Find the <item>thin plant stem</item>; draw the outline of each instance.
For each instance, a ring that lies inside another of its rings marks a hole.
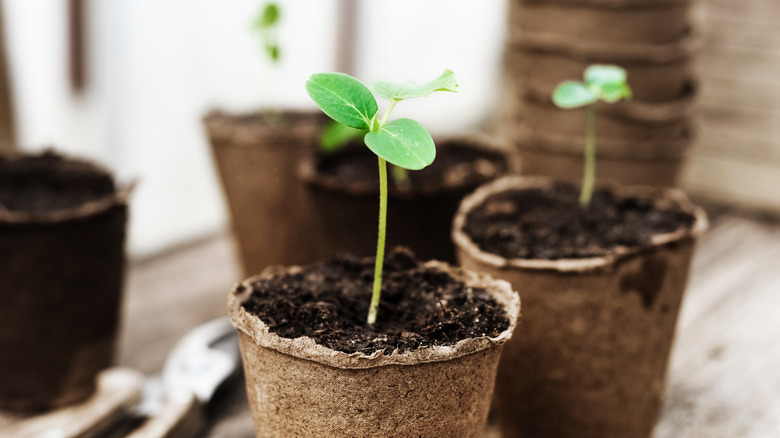
[[[376,321],[381,291],[383,263],[385,250],[387,205],[388,195],[387,166],[386,162],[383,158],[379,157],[378,158],[380,189],[380,201],[377,248],[372,296],[367,321],[368,325],[373,325]]]
[[[580,205],[584,208],[589,205],[592,195],[596,178],[596,104],[594,103],[586,106],[585,110],[586,114],[586,133],[584,155],[583,181],[579,201]]]

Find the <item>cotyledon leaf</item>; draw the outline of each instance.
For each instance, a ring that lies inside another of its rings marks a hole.
[[[435,158],[436,152],[432,137],[424,127],[414,120],[402,118],[390,122],[377,131],[367,133],[364,138],[364,142],[372,152],[394,165],[411,170],[419,170],[431,164]]]

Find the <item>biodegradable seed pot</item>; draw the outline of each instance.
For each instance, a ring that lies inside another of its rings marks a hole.
[[[229,296],[229,314],[239,333],[251,411],[258,437],[282,437],[363,436],[406,437],[415,436],[484,437],[496,369],[502,346],[514,330],[520,307],[519,299],[506,282],[437,262],[420,263],[405,251],[395,251],[385,259],[385,279],[377,324],[369,325],[365,322],[374,261],[343,256],[306,267],[273,267],[237,285]]]
[[[579,40],[585,37],[590,41],[615,43],[624,42],[655,44],[669,43],[682,37],[691,26],[690,12],[692,3],[681,2],[666,4],[612,6],[571,2],[562,4],[554,2],[529,2],[522,4],[514,3],[510,8],[510,33],[518,35],[529,34],[541,34],[561,42]]]
[[[211,142],[212,149],[231,214],[233,229],[243,268],[246,274],[259,272],[269,265],[279,263],[285,264],[306,263],[315,260],[319,252],[312,244],[317,224],[311,220],[313,215],[306,188],[296,176],[296,164],[316,147],[317,138],[325,120],[321,113],[313,112],[273,112],[239,115],[232,115],[221,112],[212,112],[204,120]]]
[[[507,72],[511,77],[523,77],[524,93],[533,95],[541,100],[548,98],[559,82],[571,77],[577,77],[590,64],[616,63],[624,67],[631,79],[635,99],[645,102],[667,102],[675,99],[684,93],[694,75],[694,66],[692,56],[701,45],[700,35],[691,32],[679,40],[662,44],[649,44],[626,42],[621,44],[615,43],[580,40],[562,42],[544,35],[525,34],[507,47]]]
[[[666,369],[681,301],[686,285],[694,241],[707,227],[706,215],[678,190],[643,187],[605,187],[595,190],[590,206],[583,210],[578,204],[576,187],[543,178],[506,177],[488,184],[464,199],[454,221],[453,234],[461,266],[508,280],[514,288],[523,290],[523,333],[507,344],[498,371],[496,397],[497,412],[504,437],[546,437],[617,438],[650,436],[661,404]]]
[[[89,162],[62,157],[51,152],[38,155],[0,155],[0,254],[0,327],[0,409],[19,412],[43,410],[76,403],[88,397],[94,391],[96,374],[113,363],[124,273],[124,245],[127,216],[127,190],[117,189],[110,172]]]
[[[420,258],[454,262],[454,249],[450,237],[451,220],[464,196],[480,185],[505,174],[518,172],[520,167],[516,153],[488,138],[475,136],[437,140],[437,157],[434,163],[421,171],[409,173],[406,181],[396,181],[391,171],[388,225],[390,230],[388,244],[409,246]],[[376,157],[362,145],[354,144],[333,153],[317,152],[301,163],[300,176],[309,185],[318,220],[323,224],[317,237],[323,258],[338,252],[347,252],[365,256],[371,255],[376,249],[376,224],[364,218],[376,216],[376,200],[380,190],[377,181]]]

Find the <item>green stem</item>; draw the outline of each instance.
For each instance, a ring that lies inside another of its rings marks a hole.
[[[383,262],[385,249],[387,205],[388,196],[387,167],[385,160],[380,157],[378,158],[380,187],[380,202],[377,249],[373,287],[373,291],[367,321],[368,325],[373,325],[376,321],[381,291]]]
[[[389,116],[389,115],[395,106],[401,100],[395,99],[393,99],[390,105],[384,115],[382,119],[380,124],[380,128],[384,126]]]
[[[580,205],[584,208],[589,205],[592,195],[596,178],[596,105],[594,103],[586,106],[586,139],[584,155],[583,182],[579,199]]]

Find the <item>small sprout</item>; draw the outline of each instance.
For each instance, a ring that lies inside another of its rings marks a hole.
[[[457,84],[452,71],[446,69],[441,76],[426,84],[417,84],[413,82],[397,83],[382,81],[373,85],[374,93],[391,101],[383,117],[378,118],[378,104],[371,90],[358,80],[343,73],[320,73],[312,75],[306,83],[307,92],[324,113],[340,124],[359,131],[367,131],[363,138],[364,144],[378,156],[380,188],[380,204],[377,248],[372,298],[367,319],[369,325],[375,324],[380,297],[382,273],[385,245],[388,190],[387,185],[387,161],[401,169],[418,170],[431,164],[436,157],[435,145],[428,131],[417,122],[407,118],[388,121],[389,115],[397,103],[408,98],[425,97],[435,91],[457,91]]]
[[[369,131],[367,130],[356,129],[331,120],[324,128],[320,137],[320,151],[327,153],[331,153],[337,151],[350,141],[360,139]]]
[[[276,31],[280,16],[280,7],[275,3],[268,3],[263,8],[254,21],[252,25],[253,29],[260,35],[263,41],[264,50],[271,61],[275,63],[279,61],[280,57],[280,51],[276,36]]]
[[[630,99],[632,95],[631,89],[627,83],[627,74],[623,68],[612,65],[591,65],[584,71],[584,82],[568,80],[561,82],[552,93],[552,102],[561,109],[568,109],[585,107],[586,115],[586,122],[583,181],[579,202],[582,207],[587,207],[590,202],[596,178],[596,116],[596,104],[599,100],[609,103],[615,103],[623,99]]]

